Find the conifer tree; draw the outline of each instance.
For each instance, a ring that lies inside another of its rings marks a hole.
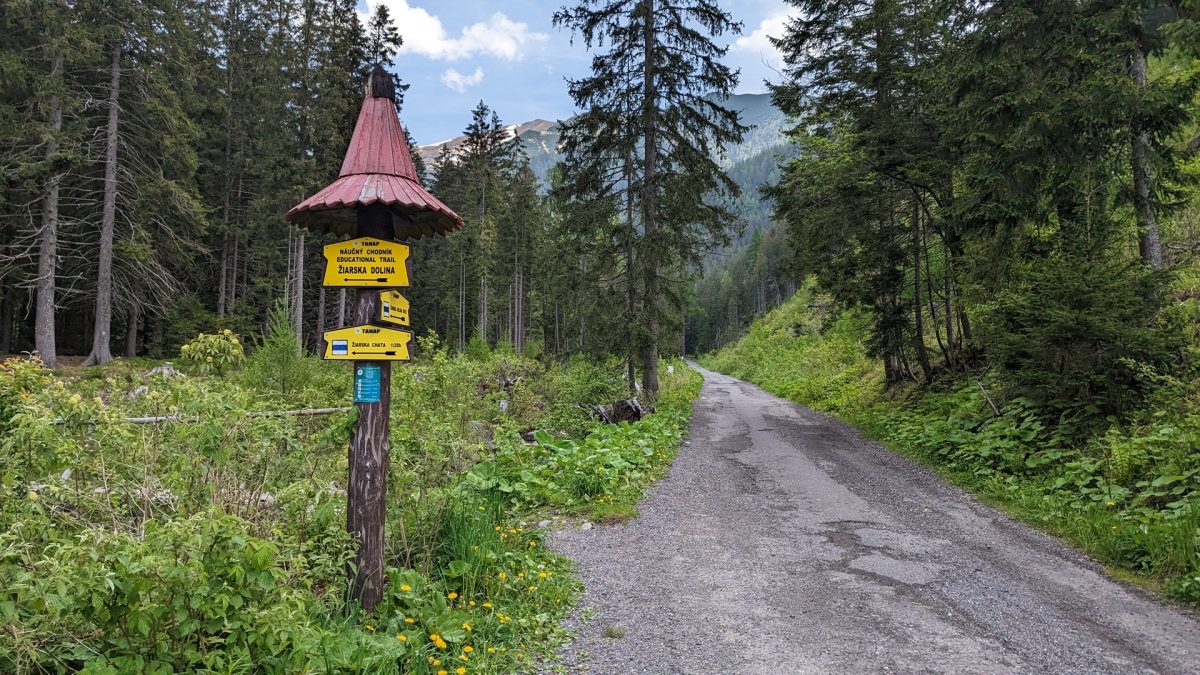
[[[697,263],[702,253],[728,238],[734,220],[725,200],[736,196],[737,188],[714,159],[727,144],[739,142],[745,130],[736,113],[721,104],[737,84],[738,73],[720,62],[727,49],[716,44],[715,38],[742,29],[718,4],[709,0],[687,0],[671,3],[654,0],[585,0],[556,12],[554,22],[581,38],[587,47],[594,50],[590,75],[570,82],[570,92],[582,115],[565,129],[566,182],[576,195],[590,194],[602,198],[621,192],[631,208],[627,220],[638,231],[629,259],[636,265],[638,314],[643,388],[652,397],[657,391],[659,342],[664,329],[680,319],[682,279],[672,276],[682,265]]]

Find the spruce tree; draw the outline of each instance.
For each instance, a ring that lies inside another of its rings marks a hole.
[[[664,329],[680,319],[682,279],[676,274],[682,265],[696,264],[703,253],[728,238],[734,221],[726,202],[739,192],[715,159],[727,144],[739,142],[745,131],[736,112],[722,105],[737,84],[738,73],[720,62],[727,50],[714,40],[742,28],[718,4],[709,0],[684,0],[673,4],[656,0],[585,0],[554,13],[554,24],[567,28],[594,52],[589,76],[570,81],[570,93],[582,114],[565,128],[566,182],[576,194],[602,198],[621,192],[630,208],[627,221],[637,233],[630,259],[636,266],[638,317],[644,389],[651,398],[657,393],[659,341]]]

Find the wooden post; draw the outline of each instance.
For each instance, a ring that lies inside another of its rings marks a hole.
[[[380,401],[376,403],[355,403],[360,417],[349,443],[349,474],[347,494],[347,530],[360,539],[352,585],[352,598],[359,602],[364,611],[371,612],[381,599],[384,581],[384,561],[387,478],[389,462],[389,432],[391,363],[387,361],[354,361],[354,367],[370,365],[379,367],[381,375]],[[385,206],[375,204],[357,209],[357,236],[391,241],[394,237],[392,215]],[[356,290],[352,322],[357,325],[372,324],[379,314],[380,293],[378,289],[362,288]]]

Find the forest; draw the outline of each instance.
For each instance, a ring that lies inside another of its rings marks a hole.
[[[414,359],[394,376],[387,496],[386,590],[377,608],[358,608],[347,580],[357,543],[346,531],[347,441],[356,423],[348,369],[322,360],[323,332],[351,324],[353,293],[323,285],[322,247],[340,237],[288,224],[287,211],[337,178],[373,68],[394,72],[396,115],[405,120],[405,75],[395,64],[407,37],[382,2],[365,14],[356,0],[0,0],[0,356],[0,620],[0,672],[230,672],[535,672],[554,662],[580,589],[570,561],[547,548],[548,527],[625,523],[680,450],[702,382],[680,355],[838,417],[1024,520],[1068,540],[1128,579],[1194,606],[1200,596],[1200,6],[1192,0],[933,2],[918,0],[787,0],[788,19],[770,41],[784,65],[767,85],[774,110],[747,116],[726,104],[740,87],[728,46],[748,28],[715,0],[574,0],[546,18],[587,56],[586,72],[562,83],[575,112],[557,123],[555,164],[530,156],[487,101],[465,110],[462,140],[426,163],[405,128],[419,183],[463,218],[462,231],[412,243]],[[634,397],[645,417],[612,425],[603,407]],[[768,112],[787,120],[778,144],[750,134],[773,123]]]

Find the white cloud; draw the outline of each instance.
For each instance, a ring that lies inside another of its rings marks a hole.
[[[516,62],[524,58],[528,47],[548,40],[547,34],[530,31],[527,23],[511,21],[503,12],[496,12],[486,20],[464,27],[459,37],[450,37],[440,19],[423,8],[411,5],[409,0],[368,0],[367,14],[363,20],[367,22],[376,5],[383,4],[387,6],[397,28],[405,41],[399,53],[412,53],[435,59],[456,60],[479,54]]]
[[[731,51],[751,55],[760,59],[773,69],[778,70],[782,68],[782,56],[770,42],[769,37],[779,38],[783,35],[788,17],[788,12],[784,9],[771,14],[761,21],[758,27],[750,33],[739,38],[732,44]]]
[[[460,93],[464,92],[469,87],[476,86],[482,82],[484,74],[481,68],[476,68],[474,72],[470,75],[464,75],[452,68],[443,72],[441,80],[447,87]]]

